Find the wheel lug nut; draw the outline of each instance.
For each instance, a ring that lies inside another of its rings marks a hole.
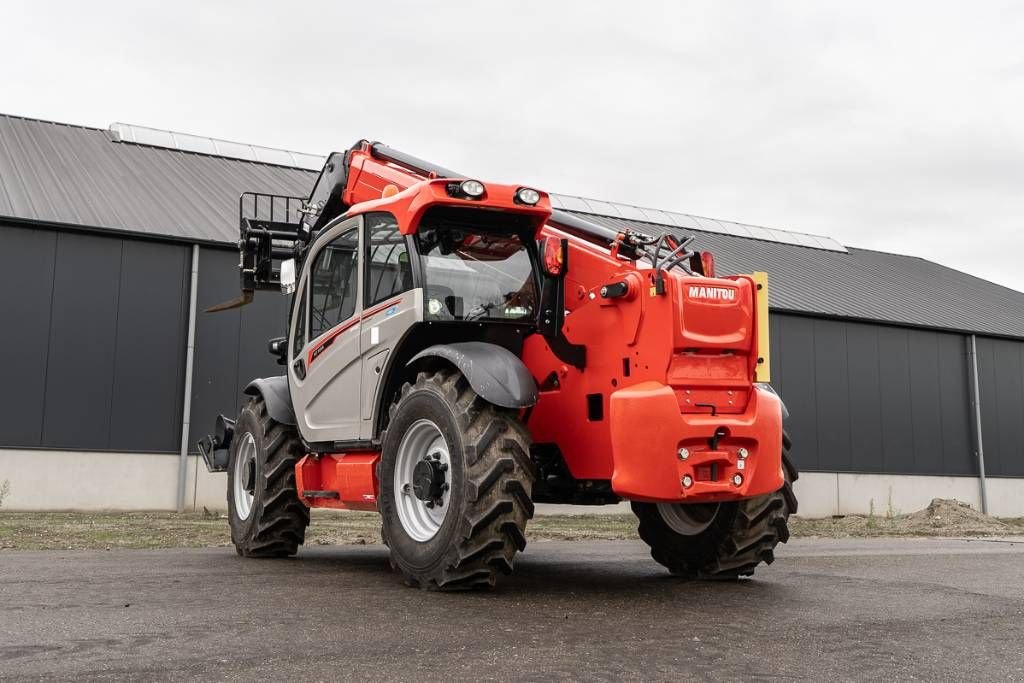
[[[684,475],[681,481],[683,488],[690,488],[693,483],[693,478],[689,475]]]
[[[737,454],[740,459],[744,459],[748,457],[748,452],[746,448],[742,447],[738,449]]]
[[[732,483],[736,486],[740,486],[743,482],[743,478],[741,474],[737,473],[732,476]]]
[[[690,454],[687,448],[680,448],[678,451],[678,456],[680,460],[686,460]]]

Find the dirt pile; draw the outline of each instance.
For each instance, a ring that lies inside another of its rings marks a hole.
[[[855,536],[983,536],[1024,534],[1024,520],[1004,520],[983,514],[962,501],[936,498],[926,508],[909,514],[885,515],[851,515],[822,519],[803,519],[791,520],[790,525],[795,535],[840,537]]]
[[[996,533],[1006,533],[1010,525],[998,519],[977,511],[968,504],[960,501],[936,498],[924,509],[904,516],[899,521],[912,533],[927,534],[929,530],[953,530],[956,534],[981,535]]]

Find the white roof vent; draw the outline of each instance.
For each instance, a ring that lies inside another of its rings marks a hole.
[[[270,164],[294,167],[318,171],[323,167],[325,157],[316,155],[231,141],[208,137],[123,123],[114,123],[108,128],[114,141],[185,151]]]

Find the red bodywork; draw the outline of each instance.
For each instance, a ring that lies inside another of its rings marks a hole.
[[[296,488],[304,495],[302,501],[312,507],[324,507],[342,509],[372,511],[377,510],[377,494],[379,487],[376,474],[379,452],[366,451],[340,454],[305,455],[296,465]],[[337,494],[337,497],[326,497],[320,494]]]
[[[582,371],[559,359],[540,333],[526,337],[521,357],[540,387],[540,400],[526,417],[534,444],[556,444],[572,476],[579,480],[610,480],[613,491],[624,499],[666,502],[698,502],[742,499],[776,491],[783,485],[781,403],[773,393],[756,388],[754,378],[759,356],[757,345],[757,284],[749,276],[715,277],[691,276],[680,270],[663,271],[664,292],[655,290],[655,270],[617,255],[618,250],[600,246],[545,222],[552,212],[547,194],[535,208],[514,203],[515,186],[487,184],[487,195],[478,203],[535,217],[539,236],[568,241],[564,334],[570,343],[586,346],[586,366]],[[348,183],[342,195],[351,215],[384,208],[396,215],[402,233],[413,232],[426,207],[436,203],[466,206],[467,200],[450,198],[445,188],[450,179],[434,179],[358,150],[351,152]],[[375,509],[377,452],[305,457],[297,466],[299,490],[338,490],[339,498],[303,498],[307,505],[351,509]],[[600,287],[624,281],[629,289],[623,297],[601,298]],[[714,273],[713,256],[702,254],[705,272]]]

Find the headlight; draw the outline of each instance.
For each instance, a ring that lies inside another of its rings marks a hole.
[[[476,198],[482,197],[485,191],[485,187],[480,181],[474,180],[465,180],[460,185],[461,192],[467,197]]]
[[[515,196],[517,202],[526,205],[536,205],[540,200],[541,195],[537,190],[524,187],[517,190]]]

